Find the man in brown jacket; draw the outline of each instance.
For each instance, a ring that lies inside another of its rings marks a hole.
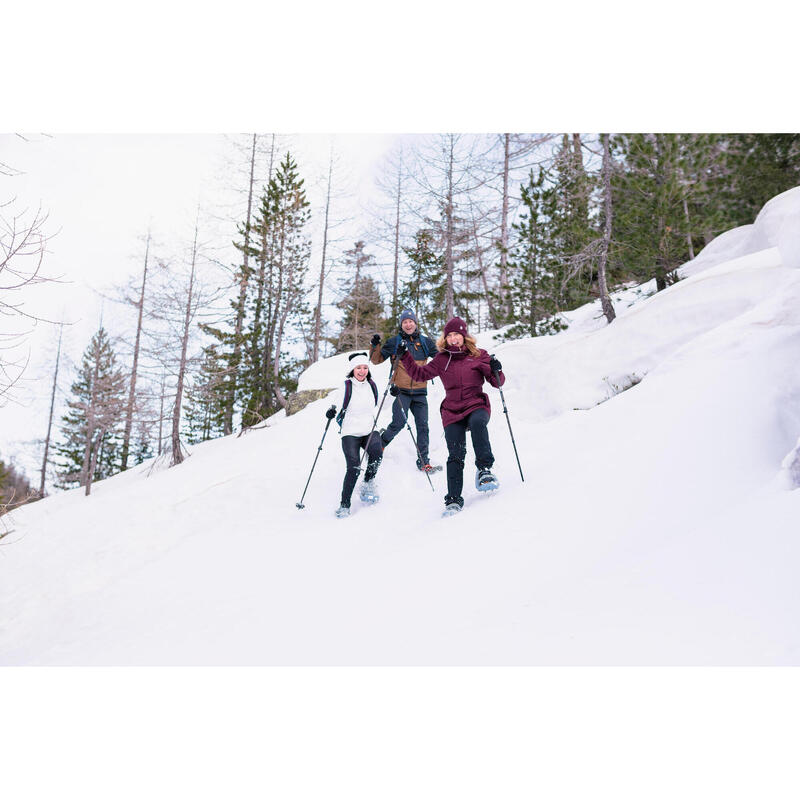
[[[412,381],[402,364],[398,362],[393,377],[390,392],[395,398],[392,408],[393,416],[391,423],[381,434],[381,443],[385,448],[405,425],[410,410],[414,417],[419,451],[417,466],[421,471],[431,471],[442,467],[431,467],[428,456],[429,442],[427,392],[427,382]],[[377,333],[371,340],[370,360],[374,364],[379,364],[389,357],[394,364],[398,344],[403,341],[411,355],[418,364],[423,365],[438,352],[434,340],[419,333],[416,315],[411,309],[404,309],[400,317],[400,332],[381,346],[381,338]]]

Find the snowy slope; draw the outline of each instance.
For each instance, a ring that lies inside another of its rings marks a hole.
[[[800,595],[798,591],[800,492],[790,490],[784,461],[800,437],[800,261],[800,187],[771,200],[753,225],[723,235],[681,270],[685,279],[656,295],[649,286],[626,289],[615,297],[619,318],[606,327],[595,303],[571,314],[571,329],[557,336],[495,345],[487,333],[480,342],[500,357],[507,375],[505,394],[526,480],[520,481],[498,392],[492,390],[491,436],[502,488],[492,499],[477,496],[468,459],[465,512],[449,520],[439,518],[446,478],[434,475],[435,493],[415,467],[411,438],[402,433],[388,449],[379,476],[383,499],[377,507],[358,506],[349,520],[333,519],[345,468],[335,427],[330,429],[302,510],[295,508],[322,436],[327,398],[290,417],[277,414],[263,430],[202,444],[180,468],[150,471],[149,463],[96,485],[90,498],[72,490],[14,513],[14,532],[0,542],[0,664],[800,664]],[[302,378],[301,389],[336,385],[344,370],[344,356],[315,365]],[[432,461],[445,463],[446,451],[437,410],[442,394],[438,383],[430,390]],[[386,363],[372,371],[382,389],[389,369]],[[633,376],[640,384],[615,395]]]

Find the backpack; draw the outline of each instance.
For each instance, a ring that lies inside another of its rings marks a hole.
[[[345,393],[341,409],[337,415],[336,420],[339,426],[340,434],[346,411],[352,396],[352,380],[348,379],[345,383]],[[372,378],[368,374],[367,379],[372,389],[376,406],[378,401],[378,389]]]

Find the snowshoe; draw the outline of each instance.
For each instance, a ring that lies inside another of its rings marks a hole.
[[[450,496],[449,495],[445,497],[445,508],[441,515],[445,517],[453,516],[461,511],[463,507],[463,498]]]
[[[483,492],[491,492],[499,489],[499,481],[488,468],[479,468],[476,473],[475,484],[477,490]]]
[[[372,481],[364,481],[361,486],[359,496],[363,503],[374,504],[379,501],[379,494],[375,482],[371,480]]]
[[[338,518],[347,518],[350,514],[350,507],[341,505],[336,511],[334,515]]]
[[[431,473],[441,471],[443,466],[439,465],[433,465],[427,462],[424,463],[417,459],[416,464],[417,468],[419,471]]]

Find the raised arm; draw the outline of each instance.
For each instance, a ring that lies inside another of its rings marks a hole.
[[[369,358],[371,363],[378,365],[382,363],[391,353],[389,347],[390,339],[382,348],[379,334],[375,334],[371,340]]]
[[[413,381],[419,382],[423,382],[440,375],[442,360],[438,354],[428,364],[422,365],[417,364],[411,354],[406,351],[401,360],[406,371]]]

